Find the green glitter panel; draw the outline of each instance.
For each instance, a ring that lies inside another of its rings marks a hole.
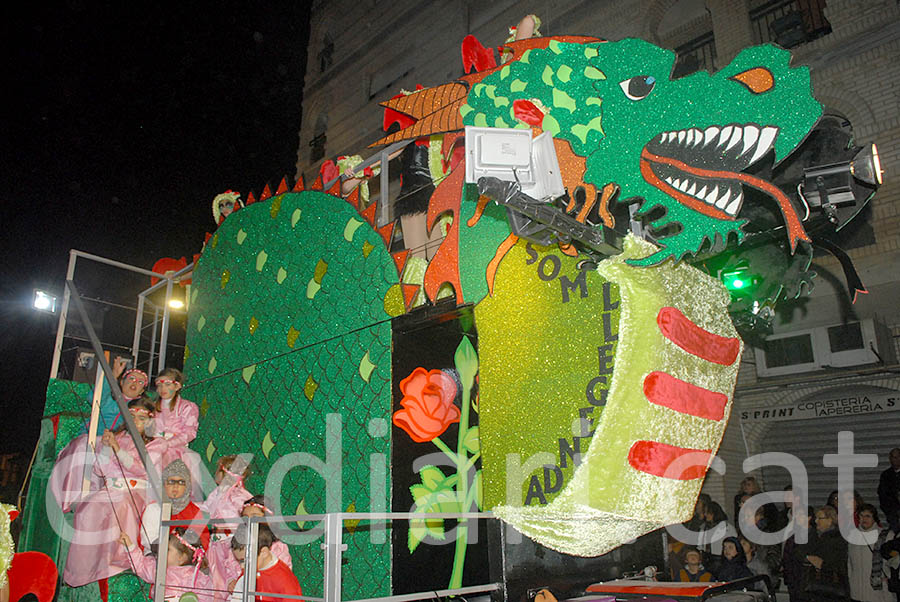
[[[55,456],[75,437],[81,432],[82,426],[90,417],[92,385],[57,379],[50,379],[47,390],[47,397],[45,407],[45,416],[59,415],[56,420]]]
[[[249,452],[255,455],[247,488],[256,494],[264,491],[266,478],[278,461],[295,452],[305,452],[323,460],[327,457],[326,422],[329,413],[341,416],[341,450],[329,450],[342,459],[341,503],[327,508],[325,480],[311,468],[294,468],[281,475],[280,514],[292,514],[300,507],[311,513],[370,509],[370,455],[391,454],[389,437],[371,437],[368,428],[372,419],[391,420],[391,334],[389,318],[384,311],[384,296],[397,279],[396,267],[379,236],[348,203],[320,192],[284,194],[268,202],[256,203],[232,215],[220,226],[215,247],[208,245],[193,274],[194,288],[199,291],[191,310],[188,329],[185,397],[204,404],[197,438],[191,445],[211,466],[224,454]],[[391,538],[382,543],[373,542],[368,529],[345,530],[343,597],[361,598],[391,594]],[[295,570],[306,594],[322,596],[323,558],[320,537],[312,543],[290,546]],[[389,499],[378,499],[377,507],[388,507]],[[391,491],[388,474],[382,492]]]

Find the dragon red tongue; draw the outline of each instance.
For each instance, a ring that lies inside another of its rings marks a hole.
[[[744,173],[696,168],[678,160],[653,154],[645,148],[642,153],[640,168],[642,175],[647,182],[691,209],[709,217],[722,220],[735,220],[731,215],[682,192],[659,178],[652,170],[651,163],[670,165],[685,173],[704,178],[724,180],[735,180],[766,193],[776,201],[785,221],[791,250],[793,254],[799,241],[811,241],[790,201],[781,190],[766,180]]]

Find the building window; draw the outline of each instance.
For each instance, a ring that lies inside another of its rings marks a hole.
[[[758,43],[773,42],[785,48],[791,48],[831,33],[831,27],[824,14],[825,0],[770,0],[761,4],[749,12],[755,38]]]
[[[331,66],[333,62],[334,43],[329,34],[325,34],[323,41],[323,45],[322,49],[317,56],[320,63],[320,72],[323,73],[327,71]]]
[[[676,48],[677,59],[672,77],[679,78],[702,69],[710,70],[714,68],[716,53],[714,37],[712,30]]]
[[[310,162],[316,162],[325,157],[326,135],[324,132],[318,134],[308,143],[311,148],[310,157]]]

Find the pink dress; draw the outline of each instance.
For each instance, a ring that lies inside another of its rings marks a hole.
[[[170,409],[170,401],[166,400],[161,401],[161,409],[154,418],[155,434],[165,442],[165,450],[162,460],[163,468],[176,459],[181,459],[187,465],[192,477],[192,489],[191,496],[194,501],[203,500],[202,487],[201,457],[197,453],[188,448],[188,444],[196,438],[199,424],[199,409],[196,404],[179,396],[176,396],[174,411]]]
[[[100,489],[89,494],[75,509],[72,538],[63,575],[65,582],[71,586],[75,587],[112,576],[132,567],[126,549],[118,542],[120,533],[124,531],[135,541],[139,540],[140,518],[147,504],[148,492],[147,475],[135,446],[129,434],[124,431],[115,435],[121,449],[114,455],[109,447],[100,444],[94,465],[94,474],[105,482]],[[162,449],[155,439],[146,445],[151,460],[158,470]]]
[[[211,542],[207,558],[210,570],[210,575],[213,585],[215,600],[219,602],[228,599],[228,583],[237,580],[243,572],[242,567],[234,557],[231,548],[232,537],[228,536],[219,540]],[[292,560],[287,545],[280,541],[275,541],[270,549],[274,556],[283,562],[292,569]]]
[[[168,566],[166,572],[166,582],[164,600],[176,602],[184,593],[193,592],[198,596],[199,602],[213,602],[212,582],[209,577],[198,569],[196,565],[190,564],[179,566]],[[149,583],[155,582],[157,561],[156,557],[144,556],[138,547],[134,546],[128,552],[134,565],[134,571],[140,578]],[[151,588],[151,598],[153,595],[153,588]]]

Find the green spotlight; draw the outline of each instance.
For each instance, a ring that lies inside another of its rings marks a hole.
[[[744,293],[749,292],[757,282],[757,277],[749,273],[746,268],[739,268],[739,269],[723,272],[720,276],[723,283],[728,290],[735,293]]]

